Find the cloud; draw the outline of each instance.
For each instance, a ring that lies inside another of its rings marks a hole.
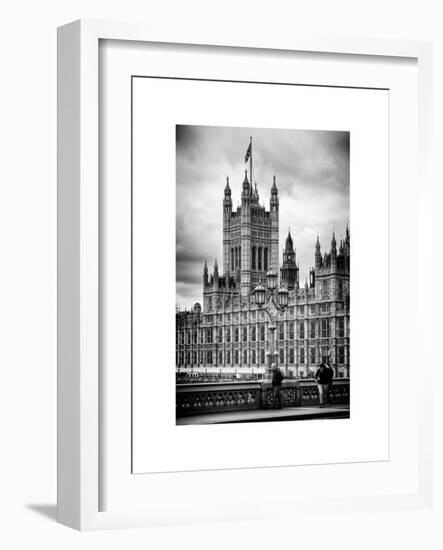
[[[185,308],[202,299],[202,272],[205,259],[211,272],[215,258],[222,272],[222,204],[224,186],[229,175],[234,209],[240,204],[241,185],[244,178],[244,169],[250,166],[243,163],[250,136],[253,136],[253,178],[257,183],[261,201],[269,209],[269,197],[273,174],[276,174],[280,203],[280,250],[284,247],[287,230],[291,227],[302,282],[307,277],[314,260],[315,237],[319,234],[323,250],[329,249],[332,231],[336,231],[337,241],[344,232],[349,220],[349,170],[350,132],[337,131],[261,129],[194,126],[177,126],[176,141],[177,217],[176,221],[177,273],[177,303]]]

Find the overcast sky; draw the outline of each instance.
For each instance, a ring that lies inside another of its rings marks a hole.
[[[280,202],[280,250],[283,246],[290,227],[300,268],[300,280],[303,284],[314,261],[314,247],[318,232],[323,253],[329,247],[334,228],[338,243],[349,221],[349,132],[189,126],[177,126],[176,155],[177,195],[176,246],[177,271],[176,303],[182,307],[190,307],[197,301],[202,302],[202,272],[205,259],[211,274],[215,258],[218,262],[220,275],[223,269],[222,242],[223,199],[226,176],[229,176],[234,210],[239,203],[245,167],[249,170],[249,162],[245,166],[244,159],[251,135],[253,139],[253,175],[258,187],[261,202],[268,210],[272,178],[275,173]]]

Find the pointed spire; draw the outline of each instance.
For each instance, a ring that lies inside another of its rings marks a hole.
[[[204,273],[207,273],[208,271],[207,262],[205,259],[204,269]]]
[[[292,237],[290,232],[290,228],[288,228],[288,235],[286,239],[285,247],[285,251],[283,252],[290,253],[294,253],[293,242]]]
[[[245,177],[242,186],[244,191],[249,191],[249,183],[247,174],[247,170],[245,168]]]
[[[273,179],[273,184],[271,190],[271,195],[276,195],[278,194],[278,190],[276,184],[276,177],[274,174]]]
[[[319,235],[317,232],[317,238],[315,248],[316,246],[316,249],[320,250],[320,246]]]
[[[231,194],[231,190],[229,184],[229,176],[227,176],[226,179],[226,185],[224,190],[224,194],[230,196]]]

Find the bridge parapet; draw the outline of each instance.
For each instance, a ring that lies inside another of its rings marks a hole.
[[[176,416],[183,416],[204,413],[224,412],[238,410],[267,409],[272,407],[272,386],[270,382],[250,382],[206,383],[197,383],[176,385]],[[304,379],[302,380],[284,380],[282,386],[282,407],[316,406],[320,403],[316,381],[312,379]],[[349,378],[339,378],[334,380],[331,390],[331,401],[333,405],[344,404],[349,404],[350,398],[350,383]]]

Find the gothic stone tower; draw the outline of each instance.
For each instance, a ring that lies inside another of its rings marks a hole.
[[[281,281],[285,286],[289,290],[299,289],[299,269],[296,263],[296,255],[294,250],[293,243],[290,231],[289,232],[286,241],[285,248],[283,254],[283,263],[281,269]]]
[[[232,205],[231,191],[228,179],[225,187],[223,205],[223,264],[224,276],[227,280],[234,279],[239,286],[242,297],[246,297],[265,276],[271,265],[275,272],[279,273],[279,209],[278,190],[276,185],[275,176],[271,190],[270,207],[269,211],[259,203],[259,196],[256,184],[249,182],[247,171],[245,171],[241,196],[241,205],[233,212]]]

